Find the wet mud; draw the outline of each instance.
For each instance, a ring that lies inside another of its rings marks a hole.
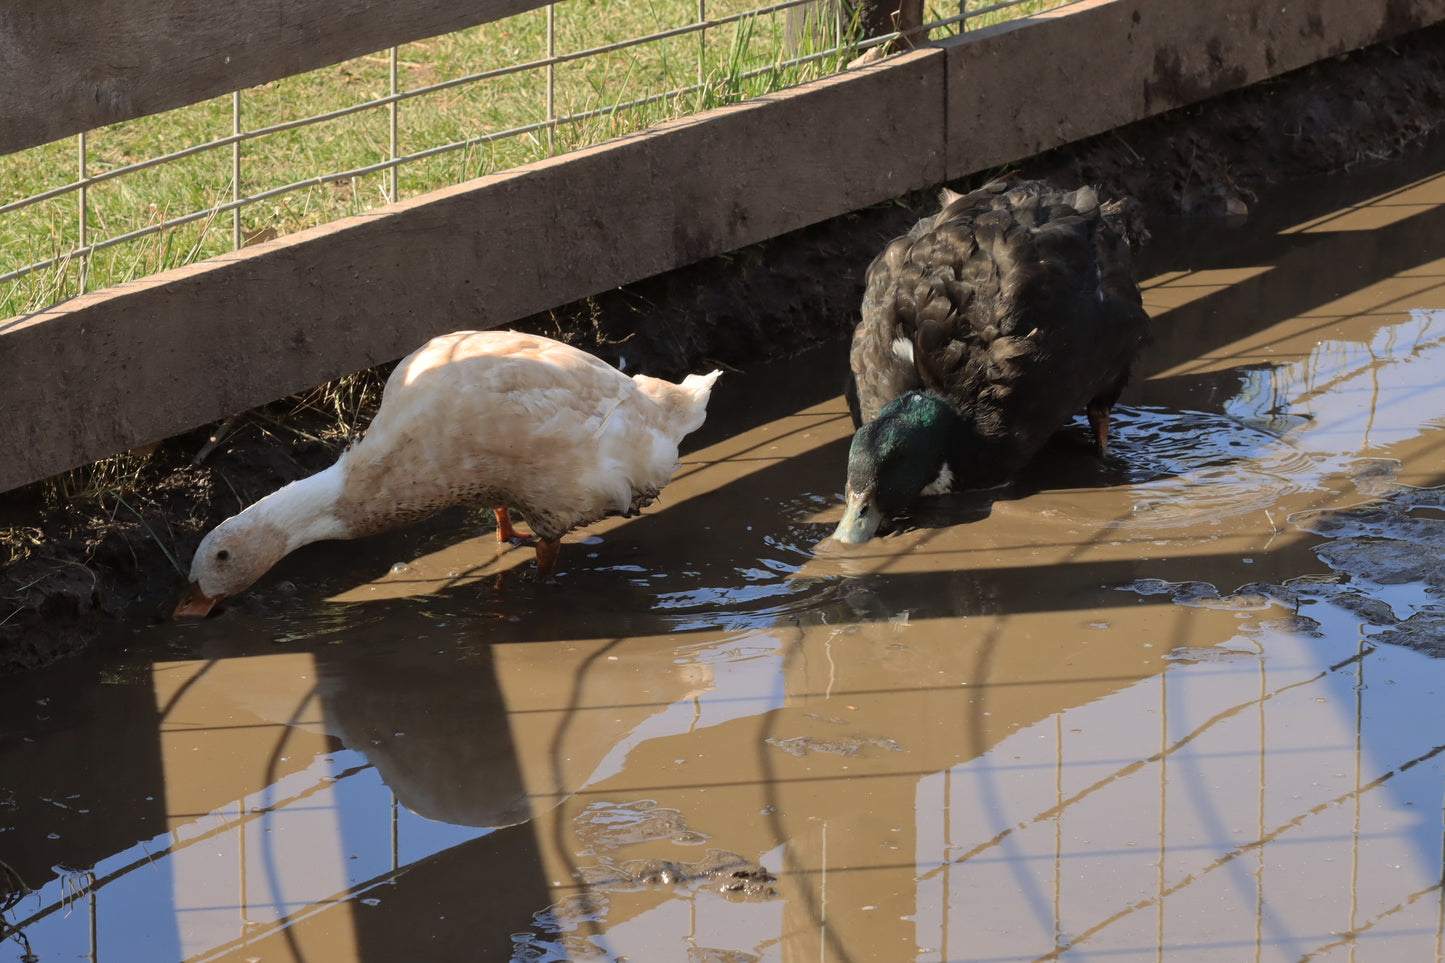
[[[556,585],[532,581],[529,550],[497,545],[476,513],[449,513],[450,537],[415,536],[303,548],[213,619],[130,627],[110,645],[0,683],[1,960],[97,958],[126,961],[679,960],[683,961],[1437,959],[1445,942],[1445,745],[1440,546],[1445,528],[1445,153],[1298,187],[1233,224],[1161,223],[1139,269],[1156,336],[1121,403],[1108,458],[1092,456],[1082,416],[1011,485],[933,499],[890,536],[851,549],[832,545],[850,425],[833,373],[845,362],[839,343],[726,375],[673,483],[642,518],[608,520],[568,537]]]

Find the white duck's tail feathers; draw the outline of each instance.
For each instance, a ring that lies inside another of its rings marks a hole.
[[[705,375],[689,375],[679,384],[643,375],[634,375],[633,379],[641,390],[664,412],[669,426],[669,433],[678,440],[695,430],[703,424],[706,416],[706,409],[714,383],[721,373],[720,369]]]
[[[682,391],[690,394],[692,401],[692,412],[683,431],[684,435],[693,432],[702,425],[706,417],[706,407],[710,399],[711,392],[718,378],[722,373],[721,369],[716,369],[705,375],[689,374],[679,387]]]
[[[722,373],[721,369],[716,369],[706,375],[690,374],[681,382],[681,387],[691,391],[705,403],[717,379]]]

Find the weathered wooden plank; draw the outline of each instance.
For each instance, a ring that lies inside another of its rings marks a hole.
[[[175,108],[401,44],[494,20],[543,5],[539,0],[226,0],[9,0],[0,6],[0,155],[97,127]]]
[[[1213,0],[1207,3],[1183,3],[1166,0],[1088,0],[1064,8],[968,34],[944,45],[948,52],[948,173],[953,178],[1037,153],[1293,70],[1315,61],[1389,39],[1445,19],[1445,0],[1318,0],[1308,3],[1264,2],[1260,0]]]
[[[0,423],[0,491],[309,387],[330,378],[399,357],[434,334],[456,329],[494,326],[686,263],[722,253],[943,179],[942,52],[927,49],[791,91],[670,124],[611,143],[489,177],[199,264],[73,300],[43,313],[0,323],[0,407],[8,414]]]

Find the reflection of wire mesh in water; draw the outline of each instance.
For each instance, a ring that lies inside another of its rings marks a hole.
[[[1117,409],[1115,420],[1119,427],[1113,449],[1129,464],[1135,502],[1133,516],[1118,523],[1122,528],[1189,526],[1273,508],[1293,492],[1326,489],[1329,476],[1355,475],[1364,460],[1384,448],[1417,436],[1423,429],[1445,422],[1445,387],[1435,375],[1445,363],[1445,310],[1414,310],[1401,322],[1376,327],[1370,341],[1322,341],[1305,358],[1282,365],[1240,369],[1241,388],[1223,404],[1223,413],[1171,412],[1151,408]]]
[[[0,913],[4,913],[13,908],[28,891],[27,887],[17,872],[1,859],[0,861]]]
[[[1302,419],[1301,448],[1328,459],[1348,458],[1370,449],[1392,445],[1416,436],[1423,425],[1445,419],[1445,389],[1437,375],[1445,361],[1445,310],[1413,309],[1402,320],[1374,328],[1370,341],[1330,340],[1320,341],[1306,358],[1275,366],[1246,369],[1241,390],[1224,405],[1227,414],[1245,422],[1267,424],[1282,416]]]
[[[6,862],[0,859],[0,944],[14,938],[23,948],[22,961],[36,960],[23,928],[15,928],[11,926],[6,916],[30,891],[18,873]]]

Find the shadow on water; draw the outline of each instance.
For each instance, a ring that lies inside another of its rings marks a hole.
[[[1427,657],[1442,613],[1440,485],[1445,414],[1445,190],[1431,172],[1404,165],[1322,183],[1260,206],[1247,226],[1161,225],[1140,266],[1157,334],[1116,416],[1111,456],[1100,464],[1073,425],[1012,485],[938,500],[895,534],[854,549],[819,544],[836,521],[849,428],[839,389],[842,345],[727,376],[664,499],[641,519],[605,521],[567,542],[558,585],[532,584],[529,551],[406,535],[303,549],[217,619],[137,630],[101,654],[0,683],[0,861],[33,889],[6,910],[0,960],[78,958],[117,960],[754,960],[1317,959],[1368,951],[1395,959],[1436,958],[1445,937],[1441,876],[1445,735],[1435,717],[1445,662]]]
[[[1202,390],[1217,398],[1232,376],[1224,369],[1215,372],[1225,385],[1199,381],[1197,364],[1189,377],[1160,379],[1161,372],[1215,355],[1222,348],[1285,319],[1305,317],[1333,301],[1412,272],[1442,257],[1445,211],[1437,203],[1440,156],[1445,153],[1445,138],[1435,137],[1429,146],[1395,164],[1293,183],[1263,200],[1245,223],[1163,222],[1139,256],[1135,272],[1145,281],[1146,301],[1169,306],[1168,323],[1153,327],[1153,343],[1136,367],[1135,389],[1125,399],[1137,398],[1140,378],[1150,379],[1148,397],[1183,407]]]

